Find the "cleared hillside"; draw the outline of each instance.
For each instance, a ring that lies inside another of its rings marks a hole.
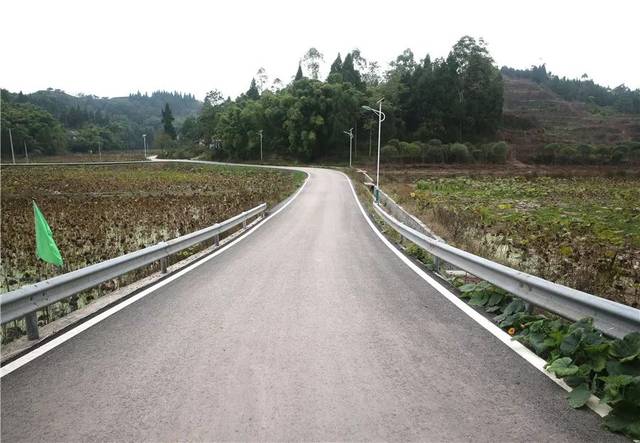
[[[514,146],[516,159],[525,161],[531,159],[537,150],[549,143],[610,145],[625,141],[640,140],[640,115],[623,114],[608,108],[582,102],[565,100],[545,86],[528,79],[518,79],[503,75],[504,85],[504,125],[500,132],[500,137]]]

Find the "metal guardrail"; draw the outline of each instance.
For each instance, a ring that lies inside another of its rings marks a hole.
[[[481,279],[489,282],[530,303],[565,318],[576,321],[586,317],[593,318],[594,326],[607,335],[620,339],[629,332],[640,331],[640,310],[527,274],[451,246],[444,242],[435,240],[405,225],[386,212],[378,203],[374,202],[373,206],[377,214],[381,216],[385,223],[394,229],[403,237],[435,256]]]
[[[36,314],[38,310],[100,284],[104,282],[160,260],[162,273],[166,273],[168,259],[171,255],[198,244],[204,241],[213,239],[217,245],[219,241],[219,235],[241,224],[246,227],[247,220],[260,215],[264,216],[267,204],[263,204],[219,223],[192,233],[108,260],[85,267],[38,283],[25,286],[13,291],[0,295],[0,325],[20,318],[25,317],[29,339],[37,339],[39,335]]]

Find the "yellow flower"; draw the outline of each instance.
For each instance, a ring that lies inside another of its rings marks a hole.
[[[507,332],[511,336],[515,335],[516,331],[517,330],[513,327],[509,328]]]
[[[411,192],[410,195],[412,198],[415,198],[416,195],[415,192]]]

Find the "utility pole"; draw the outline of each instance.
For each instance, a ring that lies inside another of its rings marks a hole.
[[[378,130],[378,148],[377,159],[376,182],[376,193],[375,191],[376,202],[379,202],[379,181],[380,159],[380,155],[381,133],[381,123],[385,120],[386,116],[382,111],[382,102],[385,98],[381,98],[377,103],[379,106],[378,110],[372,108],[368,106],[362,106],[363,109],[371,111],[378,116],[378,123],[379,121]]]
[[[29,163],[29,160],[27,148],[26,141],[23,140],[24,144],[24,146],[26,162]]]
[[[353,128],[352,128],[348,131],[343,131],[345,134],[349,136],[349,166],[351,169],[352,165],[352,148],[353,132]]]
[[[99,155],[99,159],[100,163],[102,161],[101,154],[101,142],[102,144],[101,140],[98,144]]]
[[[357,155],[358,137],[358,119],[356,119],[355,124],[354,144],[354,150],[353,155],[354,153],[354,159],[358,160],[357,159]]]
[[[143,139],[143,142],[144,156],[145,161],[147,157],[147,149],[146,138],[146,134],[144,134],[142,135]]]
[[[13,165],[14,164],[16,163],[15,158],[13,142],[12,137],[11,128],[8,129],[9,134],[11,151]]]
[[[263,129],[259,130],[260,142],[260,160],[263,161]]]

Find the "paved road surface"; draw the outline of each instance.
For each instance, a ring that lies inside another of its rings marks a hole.
[[[437,293],[407,267],[374,234],[359,211],[345,176],[329,170],[311,170],[308,185],[293,203],[251,235],[227,251],[3,378],[1,384],[2,441],[83,441],[286,440],[557,441],[617,441],[618,437],[600,429],[601,419],[592,412],[571,410],[565,399],[565,392]]]

